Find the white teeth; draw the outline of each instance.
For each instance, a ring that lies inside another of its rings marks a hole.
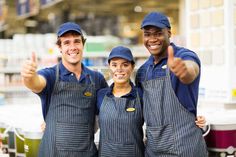
[[[154,49],[158,48],[158,45],[150,45],[151,50],[152,49]]]
[[[76,56],[77,54],[78,53],[74,53],[70,54],[70,56]]]
[[[123,74],[116,74],[115,77],[119,79],[121,79],[125,77],[125,75]]]
[[[125,75],[121,74],[116,74],[117,77],[123,77]]]

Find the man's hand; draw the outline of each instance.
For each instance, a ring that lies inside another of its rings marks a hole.
[[[27,87],[33,91],[33,92],[38,93],[42,91],[46,85],[46,81],[44,77],[37,74],[37,58],[34,52],[33,54],[32,52],[31,59],[27,60],[23,65],[21,73],[22,78],[25,85]]]
[[[35,77],[37,69],[37,63],[36,54],[33,52],[31,56],[31,59],[26,61],[23,65],[21,73],[21,76],[24,77],[22,78],[26,80],[30,80],[34,77]]]
[[[182,83],[187,84],[188,84],[194,81],[194,80],[197,76],[199,73],[199,66],[195,62],[188,60],[182,60],[181,58],[175,57],[174,56],[174,51],[172,46],[169,46],[168,49],[168,59],[167,64],[170,69],[179,79]]]

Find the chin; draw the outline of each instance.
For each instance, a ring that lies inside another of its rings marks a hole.
[[[151,53],[149,54],[156,55],[160,54],[160,51],[148,51]]]
[[[123,84],[129,82],[126,80],[115,80],[114,82],[118,84]]]

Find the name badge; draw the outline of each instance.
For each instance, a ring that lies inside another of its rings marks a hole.
[[[85,96],[90,97],[92,96],[92,93],[87,91],[87,92],[84,93]]]
[[[126,110],[127,112],[131,112],[135,111],[135,108],[127,108]]]

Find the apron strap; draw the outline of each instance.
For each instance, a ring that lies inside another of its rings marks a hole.
[[[59,64],[57,64],[56,67],[56,76],[55,83],[59,81]]]

